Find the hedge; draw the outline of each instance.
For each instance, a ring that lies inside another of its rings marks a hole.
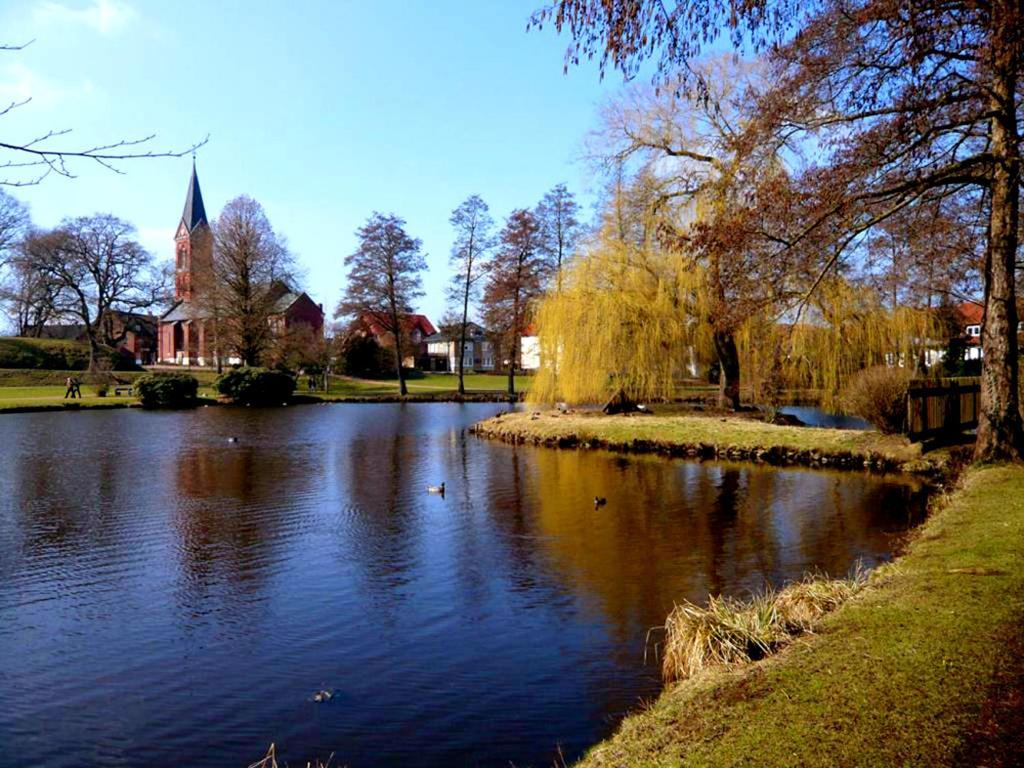
[[[139,377],[134,384],[135,392],[143,407],[152,408],[176,408],[191,407],[197,404],[198,380],[193,376],[182,373],[151,373]]]
[[[247,405],[279,405],[288,401],[296,386],[295,380],[288,374],[263,368],[253,367],[243,367],[229,371],[217,379],[215,385],[219,393],[230,398],[235,403]]]

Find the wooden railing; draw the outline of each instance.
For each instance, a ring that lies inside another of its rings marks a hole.
[[[980,379],[975,377],[963,378],[921,379],[912,380],[908,391],[907,412],[908,435],[913,439],[943,435],[952,435],[977,427],[980,395]]]

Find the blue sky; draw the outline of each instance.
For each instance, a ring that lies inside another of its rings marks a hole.
[[[451,234],[447,216],[468,194],[482,194],[499,221],[515,207],[530,207],[554,184],[564,181],[589,205],[591,188],[587,166],[579,160],[583,139],[596,123],[598,105],[622,84],[618,75],[600,83],[595,65],[561,73],[567,39],[549,30],[525,32],[526,20],[540,0],[397,0],[368,2],[293,0],[287,3],[114,0],[7,0],[0,11],[5,43],[35,41],[23,51],[0,53],[0,101],[32,97],[31,103],[0,119],[3,140],[25,139],[54,128],[72,128],[74,133],[53,142],[77,146],[156,133],[154,149],[180,148],[210,135],[197,159],[207,212],[213,217],[230,198],[245,192],[263,203],[275,227],[286,235],[305,273],[304,287],[331,311],[344,288],[343,258],[355,248],[354,231],[374,209],[406,217],[410,233],[422,238],[430,266],[421,307],[436,323],[442,314]],[[123,163],[124,176],[79,162],[74,180],[52,176],[38,186],[11,191],[30,206],[35,223],[50,227],[66,216],[109,211],[135,224],[141,240],[159,259],[171,258],[171,238],[184,201],[190,158]]]

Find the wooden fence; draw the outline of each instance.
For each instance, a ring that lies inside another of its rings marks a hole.
[[[963,378],[921,379],[912,380],[908,391],[907,412],[908,433],[912,439],[942,435],[955,435],[965,430],[977,427],[980,395],[980,379],[975,377]]]

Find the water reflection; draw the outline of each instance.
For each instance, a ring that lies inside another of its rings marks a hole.
[[[192,413],[29,414],[3,417],[6,452],[0,454],[0,739],[0,765],[159,764],[246,765],[273,740],[293,765],[334,752],[346,765],[550,765],[559,743],[569,760],[609,731],[621,714],[658,690],[658,670],[643,664],[644,637],[682,597],[700,602],[710,593],[739,594],[819,569],[842,574],[859,558],[870,564],[887,557],[894,540],[923,510],[924,492],[913,483],[863,475],[665,461],[651,457],[506,446],[468,438],[463,428],[496,410],[494,405],[362,405],[264,410],[209,409]],[[339,692],[331,705],[314,705],[308,696],[324,686]],[[424,491],[443,480],[445,498]]]

